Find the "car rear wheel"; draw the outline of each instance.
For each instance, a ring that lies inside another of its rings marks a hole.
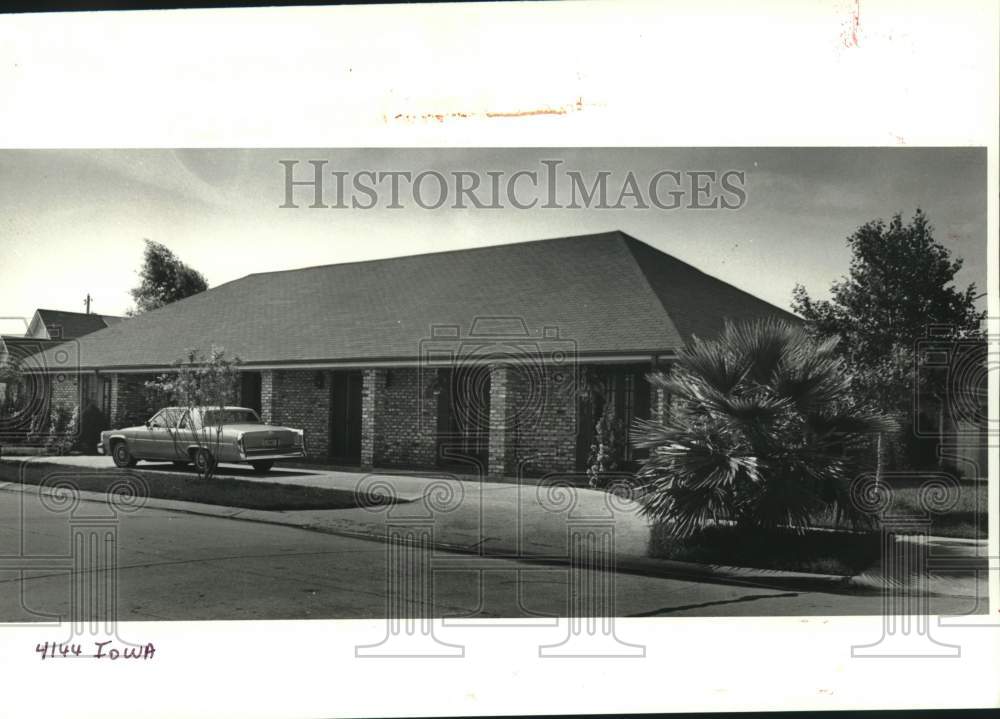
[[[201,474],[208,474],[212,472],[216,465],[216,460],[209,450],[202,448],[196,451],[194,455],[194,462],[196,470]]]
[[[127,444],[123,441],[117,441],[112,448],[112,457],[114,462],[117,467],[124,468],[133,467],[137,464],[137,460],[133,457],[128,449]]]
[[[255,473],[265,473],[269,471],[273,467],[274,463],[273,461],[256,461],[250,463]]]

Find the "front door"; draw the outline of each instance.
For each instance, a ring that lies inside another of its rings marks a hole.
[[[488,368],[479,365],[438,370],[438,465],[445,467],[458,467],[469,465],[485,469],[488,457],[489,439],[490,388],[491,380]]]
[[[343,464],[360,464],[361,456],[361,438],[362,422],[361,411],[362,389],[362,371],[333,371],[330,376],[330,428],[329,457],[331,461]]]
[[[261,400],[262,376],[259,371],[243,371],[240,376],[241,380],[241,387],[240,402],[243,407],[253,409],[259,415],[261,414],[262,404]]]

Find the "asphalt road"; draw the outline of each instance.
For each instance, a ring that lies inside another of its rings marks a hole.
[[[40,621],[70,615],[74,586],[84,606],[100,583],[113,576],[119,620],[207,620],[372,618],[390,616],[420,616],[428,610],[437,617],[473,617],[567,616],[571,586],[592,587],[584,597],[593,614],[608,614],[592,599],[601,588],[614,587],[615,616],[811,616],[880,613],[881,597],[799,592],[590,571],[581,573],[572,582],[568,568],[492,558],[488,559],[413,548],[400,554],[402,561],[390,561],[390,544],[282,526],[148,508],[108,521],[104,503],[82,501],[75,509],[44,504],[35,493],[0,491],[0,622]],[[107,574],[97,551],[95,560],[75,565],[70,550],[73,531],[80,537],[96,537],[95,550],[109,536],[116,536],[117,572]],[[932,610],[949,613],[972,611],[969,600],[933,599]],[[420,595],[418,580],[425,569],[432,575],[432,596]]]

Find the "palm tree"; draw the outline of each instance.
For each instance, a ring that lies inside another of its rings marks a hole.
[[[838,524],[845,519],[856,527],[870,521],[850,500],[850,484],[860,468],[853,453],[872,433],[897,431],[895,421],[882,413],[857,407],[850,399],[848,377],[834,351],[835,341],[812,340],[802,328],[774,319],[727,324],[718,340],[696,340],[685,350],[669,373],[655,373],[648,379],[671,397],[671,415],[662,421],[635,421],[634,446],[649,449],[649,455],[637,475],[645,514],[664,523],[669,534],[684,537],[716,523],[733,523],[742,528],[806,530],[819,515],[834,511]]]

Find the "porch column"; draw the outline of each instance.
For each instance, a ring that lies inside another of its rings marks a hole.
[[[274,394],[273,390],[274,382],[274,370],[261,370],[261,420],[266,424],[271,424],[274,420]]]
[[[514,461],[514,444],[513,429],[509,420],[513,402],[511,394],[511,370],[505,366],[493,365],[490,369],[489,441],[488,446],[488,474],[492,477],[509,476],[515,472]]]
[[[380,410],[380,406],[386,378],[386,369],[381,369],[370,368],[363,370],[362,383],[361,418],[361,469],[366,470],[373,469],[374,463],[375,440]]]
[[[667,393],[661,388],[654,388],[654,393],[651,405],[651,420],[662,422],[668,418],[670,402]]]
[[[110,397],[108,423],[113,428],[117,428],[121,426],[123,419],[123,404],[120,400],[120,374],[116,373],[112,373],[104,376],[110,387]]]

